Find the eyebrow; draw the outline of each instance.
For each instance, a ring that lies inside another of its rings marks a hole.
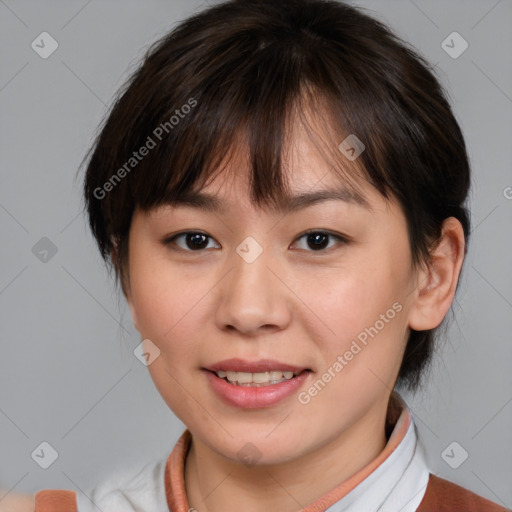
[[[359,193],[354,190],[350,190],[346,188],[328,189],[302,193],[289,197],[281,204],[274,208],[280,213],[290,213],[298,211],[326,201],[335,200],[358,205],[370,211],[372,210],[368,201]],[[216,213],[221,213],[226,210],[224,202],[216,196],[203,192],[198,191],[185,193],[168,204],[177,207],[188,207]]]

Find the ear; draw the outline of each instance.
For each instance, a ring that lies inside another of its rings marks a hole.
[[[414,292],[414,299],[409,316],[409,328],[419,331],[434,329],[440,325],[453,301],[465,253],[465,240],[464,233],[461,223],[453,217],[449,217],[443,222],[440,240],[432,252],[429,263],[418,273],[417,286]]]

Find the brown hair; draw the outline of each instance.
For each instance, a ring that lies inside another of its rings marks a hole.
[[[467,239],[469,232],[469,218],[465,203],[470,183],[470,169],[463,136],[440,84],[428,63],[380,22],[356,8],[337,1],[309,0],[235,0],[220,3],[187,19],[149,48],[141,65],[121,89],[88,155],[84,193],[89,222],[103,258],[112,264],[124,290],[129,228],[135,207],[146,210],[167,202],[178,202],[189,190],[206,181],[225,159],[241,133],[245,134],[251,171],[251,198],[259,205],[278,204],[287,192],[282,173],[282,153],[292,110],[302,110],[315,102],[322,103],[331,123],[343,134],[356,134],[366,147],[357,162],[368,181],[385,197],[396,197],[406,216],[413,263],[428,262],[429,252],[438,240],[443,219],[453,216],[461,222]],[[433,353],[434,330],[411,332],[397,380],[411,389],[416,389]]]

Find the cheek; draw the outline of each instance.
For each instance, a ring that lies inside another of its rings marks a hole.
[[[138,330],[142,339],[149,339],[160,349],[160,356],[148,367],[158,388],[169,390],[179,389],[179,386],[168,386],[172,379],[167,372],[179,378],[180,382],[188,382],[190,371],[195,366],[199,367],[198,356],[204,348],[205,336],[200,335],[208,319],[212,317],[209,293],[215,285],[214,281],[197,277],[197,272],[182,268],[178,270],[160,257],[150,257],[151,250],[134,252],[130,271],[133,308],[137,319]]]
[[[345,269],[339,276],[332,273],[323,278],[316,275],[314,282],[305,282],[299,296],[304,297],[304,301],[331,332],[334,337],[345,339],[356,336],[361,331],[378,321],[381,314],[385,314],[392,307],[395,302],[399,302],[403,296],[402,287],[394,277],[391,269],[384,267],[378,268],[367,265],[364,269],[357,268]],[[396,316],[392,310],[391,315]]]
[[[134,266],[131,276],[131,286],[135,311],[140,335],[142,339],[150,339],[160,352],[158,357],[148,366],[148,370],[157,389],[169,408],[185,423],[194,414],[194,401],[184,399],[184,388],[194,395],[196,384],[192,377],[191,367],[198,353],[199,348],[197,332],[197,315],[200,310],[200,297],[205,294],[190,280],[183,274],[177,277],[175,273],[171,273],[156,262],[146,260],[146,264]]]
[[[155,257],[151,258],[149,249],[144,255],[137,253],[133,254],[130,269],[130,279],[133,305],[141,336],[152,339],[155,343],[160,344],[164,343],[187,325],[187,316],[199,302],[202,294],[199,283],[195,282],[193,276],[187,277],[186,272],[177,272],[173,269],[161,258]]]
[[[352,383],[365,382],[372,377],[371,370],[385,382],[391,381],[400,364],[403,352],[406,327],[406,316],[403,303],[405,294],[406,282],[394,263],[383,255],[380,259],[368,258],[360,258],[357,263],[336,273],[340,277],[333,278],[333,274],[315,279],[314,285],[302,288],[302,295],[306,304],[310,305],[315,314],[315,327],[311,323],[312,337],[322,341],[317,344],[323,355],[324,371],[336,363],[340,355],[343,359],[342,368],[337,364],[338,371],[332,370],[337,375],[344,375],[341,380],[350,379]],[[373,376],[373,381],[378,384],[378,377]],[[342,386],[338,390],[343,393]]]

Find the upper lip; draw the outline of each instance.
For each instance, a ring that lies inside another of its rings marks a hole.
[[[231,371],[253,373],[258,373],[268,371],[290,371],[295,373],[299,373],[308,368],[305,367],[292,365],[278,361],[269,359],[262,359],[255,361],[250,361],[238,358],[231,358],[213,364],[204,368],[212,372],[225,371]]]

